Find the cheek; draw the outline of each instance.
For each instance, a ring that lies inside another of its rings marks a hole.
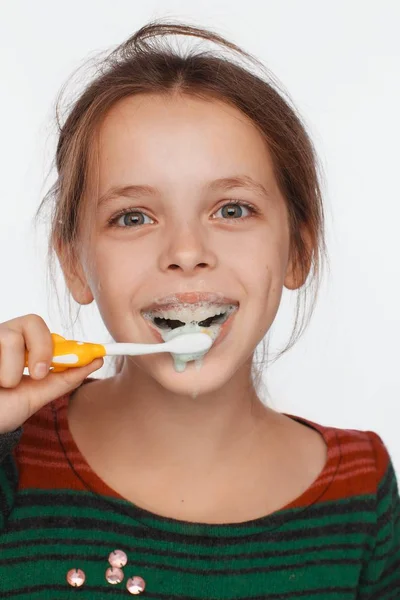
[[[142,285],[148,275],[150,263],[145,253],[140,253],[140,256],[132,252],[132,247],[129,249],[114,243],[112,244],[104,244],[96,249],[95,266],[95,276],[94,278],[97,282],[97,289],[99,289],[104,293],[113,293],[118,292],[118,296],[124,296],[125,292],[131,294]],[[114,295],[114,302],[119,297]]]
[[[105,244],[99,245],[96,250],[94,273],[91,288],[101,317],[112,337],[117,340],[126,341],[126,332],[132,330],[132,316],[135,311],[135,300],[146,286],[149,278],[150,266],[145,254],[140,260],[133,255],[131,247],[129,252],[120,246],[116,248],[115,241],[112,246]]]
[[[269,327],[274,319],[279,307],[283,290],[283,284],[285,273],[284,265],[279,253],[271,248],[265,257],[265,246],[264,249],[264,257],[260,250],[253,260],[249,261],[243,271],[244,283],[254,317],[255,322],[259,323],[261,329]]]
[[[266,248],[264,243],[264,246],[255,247],[248,251],[236,254],[235,263],[237,271],[241,276],[245,285],[248,289],[251,297],[253,296],[257,298],[265,294],[271,284],[271,280],[275,279],[280,269],[276,254],[272,248]]]

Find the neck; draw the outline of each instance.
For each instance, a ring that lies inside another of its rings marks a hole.
[[[134,364],[127,365],[125,361],[122,371],[114,377],[93,383],[93,401],[84,403],[86,386],[81,387],[81,399],[75,408],[83,417],[82,423],[88,424],[93,434],[107,446],[112,445],[115,456],[127,457],[127,461],[136,456],[145,469],[176,468],[183,474],[196,472],[200,475],[212,471],[216,473],[220,464],[223,469],[228,464],[244,463],[251,452],[256,449],[262,432],[265,437],[266,426],[273,426],[275,412],[262,404],[250,382],[250,364],[237,373],[220,389],[194,397],[190,395],[178,395],[165,389]]]

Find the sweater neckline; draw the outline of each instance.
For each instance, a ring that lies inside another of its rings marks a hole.
[[[121,512],[147,528],[186,535],[218,537],[247,537],[281,527],[293,518],[307,519],[307,509],[322,499],[333,482],[341,460],[340,446],[335,428],[330,427],[316,423],[308,419],[287,413],[281,414],[312,428],[321,434],[327,446],[327,458],[323,469],[310,486],[296,498],[277,510],[265,516],[243,522],[215,523],[200,523],[172,518],[160,515],[136,505],[122,496],[103,481],[90,466],[80,451],[69,428],[68,417],[68,406],[71,393],[68,393],[52,402],[58,432],[68,460],[79,477],[86,485],[86,489],[90,489],[95,495],[105,496],[116,508],[121,507]]]

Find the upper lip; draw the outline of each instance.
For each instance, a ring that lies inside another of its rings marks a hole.
[[[177,293],[172,293],[166,296],[160,298],[156,298],[152,303],[142,308],[142,312],[147,311],[161,309],[172,309],[187,304],[195,305],[193,304],[211,303],[214,305],[221,305],[228,304],[239,305],[238,301],[223,295],[221,292],[209,292],[189,291],[191,292]]]

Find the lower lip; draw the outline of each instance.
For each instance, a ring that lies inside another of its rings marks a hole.
[[[228,334],[233,322],[234,318],[238,312],[239,308],[238,308],[232,312],[228,318],[220,327],[218,336],[214,342],[209,352],[214,348],[220,344]],[[144,319],[150,328],[157,340],[162,343],[165,343],[162,337],[160,332],[150,320]]]

